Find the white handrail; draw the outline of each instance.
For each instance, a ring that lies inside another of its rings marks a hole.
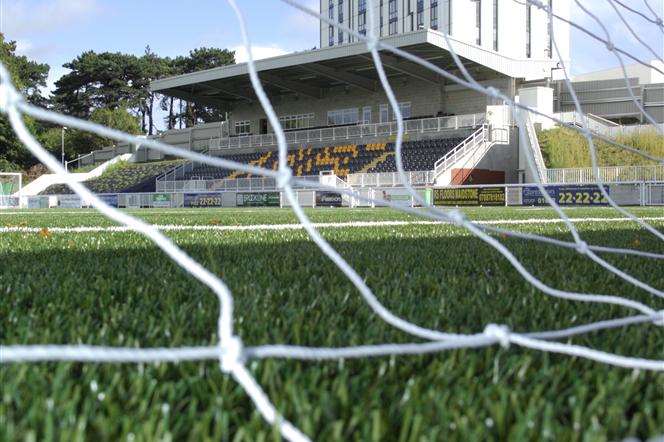
[[[308,129],[285,132],[287,144],[303,144],[313,142],[321,142],[357,139],[365,137],[383,137],[397,134],[397,126],[396,122],[365,124],[336,127],[333,126],[315,129]],[[462,128],[474,127],[485,122],[485,113],[478,113],[465,115],[405,120],[404,134],[423,133],[431,133]],[[210,150],[218,150],[236,148],[264,147],[276,145],[276,139],[274,134],[263,134],[211,139],[208,142]]]
[[[538,175],[541,182],[545,183],[549,182],[546,170],[547,170],[541,151],[536,131],[528,112],[522,112],[522,117],[524,121],[530,149],[533,155]]]
[[[467,153],[475,148],[479,144],[486,141],[487,127],[488,126],[484,125],[437,161],[434,166],[435,176],[438,176],[444,172],[449,166],[457,161]]]

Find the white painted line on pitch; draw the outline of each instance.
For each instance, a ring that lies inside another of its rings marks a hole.
[[[302,224],[260,224],[256,225],[153,225],[163,231],[266,231],[299,230],[303,229]],[[356,221],[354,222],[346,222],[314,223],[315,228],[352,228],[375,227],[393,227],[419,225],[446,225],[450,223],[434,221]],[[51,233],[70,233],[129,232],[133,230],[124,226],[81,226],[79,227],[45,227]],[[560,219],[526,219],[522,220],[482,220],[474,221],[478,224],[493,225],[518,225],[541,224],[560,224],[564,221]],[[624,218],[570,218],[573,223],[599,223],[634,222]],[[44,231],[44,227],[4,227],[0,228],[0,233],[36,233]],[[643,221],[664,221],[664,217],[645,217]]]

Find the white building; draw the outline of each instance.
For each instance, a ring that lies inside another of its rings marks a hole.
[[[320,0],[321,15],[363,34],[368,33],[368,7],[372,2],[374,10],[374,36],[385,37],[428,29],[447,34],[453,40],[474,45],[488,51],[496,52],[506,57],[517,59],[550,60],[557,59],[549,29],[549,18],[548,13],[523,1],[511,0],[372,0]],[[335,46],[356,42],[357,38],[321,20],[320,25],[320,48]],[[553,18],[553,34],[564,61],[569,69],[570,53],[569,26],[566,22]],[[570,0],[544,0],[543,2],[553,8],[553,13],[563,19],[570,19]]]

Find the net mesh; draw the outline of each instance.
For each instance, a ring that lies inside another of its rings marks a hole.
[[[237,17],[248,56],[248,66],[252,84],[274,130],[278,142],[279,170],[270,170],[184,150],[152,140],[139,139],[127,134],[30,105],[16,91],[5,68],[0,63],[0,111],[6,114],[18,137],[32,153],[54,173],[66,174],[56,159],[46,152],[25,128],[22,117],[26,115],[42,120],[95,133],[103,137],[136,144],[198,162],[273,178],[311,239],[351,282],[376,315],[398,329],[425,342],[359,346],[340,348],[319,348],[276,345],[245,347],[233,327],[233,298],[227,284],[189,256],[156,228],[123,212],[108,206],[82,185],[67,177],[67,185],[105,216],[147,237],[168,256],[196,279],[211,289],[220,302],[218,322],[219,345],[204,347],[170,348],[114,348],[79,345],[0,345],[0,363],[40,361],[119,362],[136,363],[162,361],[218,360],[222,371],[233,377],[244,389],[266,421],[277,426],[284,437],[290,440],[309,440],[307,436],[278,412],[247,369],[247,361],[268,358],[285,358],[307,360],[339,359],[432,353],[461,348],[477,348],[498,345],[506,348],[511,345],[583,358],[618,367],[658,371],[664,371],[664,361],[623,356],[559,341],[581,334],[638,324],[664,325],[664,313],[649,305],[616,295],[570,292],[550,287],[532,275],[496,236],[503,235],[572,249],[601,266],[608,272],[651,294],[655,298],[664,298],[662,291],[607,262],[597,253],[607,253],[662,260],[664,255],[588,244],[566,215],[544,189],[537,173],[533,173],[541,194],[560,217],[573,237],[571,242],[474,223],[457,210],[445,210],[429,205],[410,185],[405,176],[401,154],[404,124],[400,109],[381,62],[379,51],[390,52],[422,66],[449,80],[509,105],[519,129],[520,142],[527,147],[531,144],[526,134],[526,113],[538,114],[562,124],[563,122],[513,101],[495,88],[481,86],[465,68],[449,39],[445,37],[462,78],[398,48],[389,46],[373,35],[375,0],[367,0],[367,35],[363,35],[329,19],[293,0],[282,1],[365,42],[397,121],[396,164],[403,186],[424,208],[418,210],[388,201],[369,198],[366,194],[308,181],[308,186],[344,194],[361,201],[373,202],[435,221],[451,223],[466,230],[498,251],[526,281],[547,295],[577,302],[613,304],[631,309],[638,314],[624,318],[606,320],[566,329],[520,333],[513,332],[506,325],[488,324],[480,334],[457,334],[423,327],[397,316],[381,303],[364,280],[320,234],[299,205],[293,187],[304,183],[292,174],[288,166],[285,136],[274,110],[260,83],[251,54],[251,46],[245,22],[235,0],[227,0]],[[585,124],[576,128],[587,138],[596,182],[610,204],[618,213],[643,227],[659,240],[664,240],[661,232],[614,202],[600,179],[593,137],[664,164],[662,160],[593,132]],[[617,46],[600,20],[576,0],[578,6],[599,24],[605,35],[601,36],[570,20],[570,24],[606,46],[607,51],[618,59],[627,80],[624,58],[648,66],[646,62]],[[617,0],[609,0],[618,15],[625,21],[625,12],[642,15],[659,32],[664,33],[663,21],[645,0],[648,13],[638,11]],[[558,16],[545,4],[536,0],[514,1],[544,10],[549,16],[549,29],[555,53],[561,58],[553,28],[553,20],[569,20]],[[584,113],[568,76],[567,67],[563,65],[566,87],[572,95],[577,112]],[[525,149],[528,165],[532,171],[538,170],[531,149]],[[648,121],[655,122],[633,95],[633,100]]]

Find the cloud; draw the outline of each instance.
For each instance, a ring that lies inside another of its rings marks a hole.
[[[40,45],[34,44],[32,40],[24,39],[17,39],[16,42],[16,52],[17,54],[26,56],[30,59],[35,60],[41,60],[56,52],[57,50],[57,46],[51,43],[39,44]]]
[[[102,7],[97,0],[38,0],[34,1],[22,0],[0,0],[2,7],[2,18],[0,22],[2,26],[2,31],[11,37],[16,38],[35,33],[40,33],[58,30],[75,23],[87,20],[101,13]]]
[[[287,54],[291,52],[285,49],[275,45],[276,46],[252,46],[252,55],[255,61],[257,60],[274,57]],[[235,51],[235,58],[237,63],[242,63],[248,61],[248,55],[246,50],[243,45],[239,45],[231,48],[231,50]]]
[[[607,3],[583,2],[584,7],[598,19],[604,27],[600,26],[594,18],[584,12],[577,4],[573,1],[572,20],[600,37],[605,38],[605,28],[615,45],[643,61],[649,61],[655,58],[654,54],[637,40],[623,22],[617,12]],[[572,29],[571,33],[573,68],[574,73],[580,73],[609,68],[616,67],[620,64],[616,56],[608,52],[605,45],[576,29]],[[619,12],[638,36],[661,58],[664,44],[660,33],[655,25],[632,13],[618,6]],[[651,0],[650,4],[655,11],[662,11],[664,4],[663,0]],[[635,62],[623,56],[624,64],[631,64]],[[652,17],[651,13],[644,8],[640,8],[646,16]],[[637,7],[631,3],[629,7]]]
[[[300,10],[290,6],[291,10],[287,21],[294,26],[311,27],[317,28],[318,24],[318,18],[312,16]],[[300,3],[307,8],[317,12],[319,11],[319,4],[317,0],[309,0],[305,1],[301,1]]]

